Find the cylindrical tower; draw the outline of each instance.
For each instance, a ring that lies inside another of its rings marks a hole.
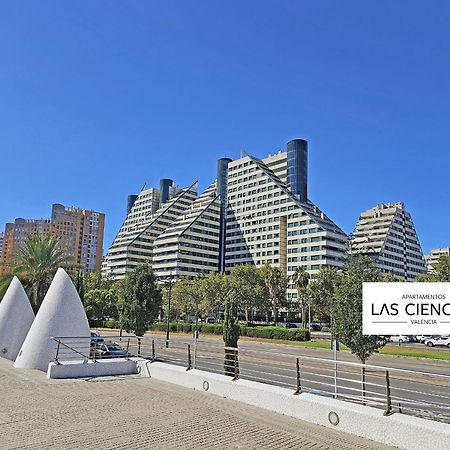
[[[287,143],[288,174],[288,183],[290,186],[293,193],[298,197],[300,201],[305,202],[307,201],[307,184],[308,172],[307,174],[308,146],[307,141],[302,139],[295,139]]]
[[[226,238],[227,201],[228,183],[228,165],[232,160],[228,158],[222,158],[218,160],[217,171],[216,192],[220,197],[220,221],[219,244],[219,250],[218,273],[225,273],[225,260]]]
[[[132,194],[130,195],[128,195],[127,204],[127,217],[130,212],[138,196],[139,195]]]
[[[170,189],[173,185],[173,180],[169,179],[161,179],[160,182],[160,206],[167,202],[169,199],[170,193]]]

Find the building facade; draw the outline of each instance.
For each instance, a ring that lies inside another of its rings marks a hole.
[[[428,272],[433,272],[434,268],[434,267],[438,262],[441,256],[450,256],[450,247],[445,247],[447,248],[442,248],[432,249],[429,255],[426,255],[425,258],[427,269]]]
[[[14,223],[6,224],[1,255],[1,273],[7,273],[11,270],[10,266],[14,263],[16,249],[25,242],[28,236],[40,234],[44,237],[51,235],[57,237],[61,249],[74,265],[81,266],[83,273],[94,272],[99,272],[101,268],[105,214],[73,207],[66,207],[60,204],[53,204],[52,209],[52,215],[50,219],[29,219],[17,218]]]
[[[338,267],[343,266],[347,243],[347,235],[327,217],[318,207],[307,198],[307,142],[302,140],[288,142],[287,151],[282,151],[263,160],[245,156],[233,161],[227,158],[220,159],[218,163],[217,178],[198,199],[154,240],[152,264],[159,279],[191,278],[212,272],[230,273],[235,266],[248,263],[260,266],[267,264],[279,267],[290,278],[298,266],[304,267],[314,278],[321,268],[328,265]],[[298,292],[290,282],[288,292],[289,298],[296,298]]]
[[[360,216],[350,242],[350,254],[366,254],[375,260],[376,265],[382,274],[390,273],[407,281],[413,281],[418,275],[426,272],[425,262],[419,241],[410,214],[406,211],[403,203],[386,203],[380,204],[364,212]]]
[[[151,265],[153,261],[154,241],[181,215],[192,205],[197,198],[197,182],[184,189],[174,186],[173,181],[168,179],[162,179],[159,188],[144,189],[140,192],[131,204],[129,199],[127,209],[128,213],[103,262],[102,273],[114,279],[119,279],[125,277],[126,273],[134,269],[137,265],[147,263]]]

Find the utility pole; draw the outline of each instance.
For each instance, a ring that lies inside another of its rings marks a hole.
[[[172,273],[170,273],[169,278],[170,276],[168,283],[169,283],[168,294],[168,300],[167,319],[166,338],[166,348],[169,348],[169,344],[170,324],[170,306],[171,298],[172,278]]]

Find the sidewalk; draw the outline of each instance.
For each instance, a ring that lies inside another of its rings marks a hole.
[[[165,449],[169,450],[202,448],[215,449],[310,449],[349,450],[384,449],[391,448],[370,441],[242,404],[155,380],[134,376],[85,380],[47,380],[43,372],[13,369],[11,362],[0,358],[0,449]]]

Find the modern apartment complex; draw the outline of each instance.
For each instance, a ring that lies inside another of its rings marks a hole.
[[[407,281],[413,281],[417,275],[426,272],[425,262],[418,238],[410,214],[406,211],[403,203],[386,203],[380,204],[362,213],[358,221],[350,242],[350,254],[365,254],[373,258],[382,274],[390,273]]]
[[[0,269],[1,273],[7,273],[10,269],[9,265],[14,262],[15,250],[24,243],[28,235],[32,234],[51,235],[57,237],[61,248],[74,264],[81,266],[84,273],[100,271],[101,269],[103,238],[105,215],[98,212],[71,207],[66,207],[60,204],[53,204],[51,219],[29,219],[17,218],[14,223],[6,224],[0,262],[3,263]]]
[[[346,249],[347,235],[307,198],[307,141],[295,140],[288,143],[286,150],[261,160],[246,155],[236,160],[221,158],[218,163],[217,179],[199,197],[193,192],[181,201],[178,192],[170,200],[174,204],[172,213],[164,216],[164,224],[152,225],[168,205],[162,205],[160,210],[144,217],[130,229],[129,223],[134,213],[134,206],[130,209],[127,217],[105,259],[104,272],[114,277],[120,277],[137,264],[144,262],[151,263],[158,277],[163,280],[168,278],[193,277],[213,271],[229,274],[235,265],[249,263],[261,266],[267,263],[281,268],[288,276],[293,274],[296,267],[303,266],[314,277],[324,265],[342,266]],[[148,234],[151,228],[151,238],[137,249],[135,243],[144,232]],[[289,286],[288,295],[293,299],[297,295],[293,286]],[[135,200],[135,205],[145,195],[146,191],[142,191]]]
[[[445,255],[450,256],[450,247],[444,247],[446,248],[442,248],[432,249],[429,255],[426,255],[425,258],[426,263],[428,272],[432,272],[434,269],[435,264],[439,261],[440,257]]]
[[[128,197],[127,216],[103,261],[102,272],[114,279],[123,278],[127,272],[134,269],[137,265],[145,263],[152,264],[153,260],[154,241],[183,213],[192,205],[197,198],[197,182],[186,188],[182,189],[174,185],[173,181],[169,179],[162,179],[159,189],[155,188],[144,189],[139,194]]]

